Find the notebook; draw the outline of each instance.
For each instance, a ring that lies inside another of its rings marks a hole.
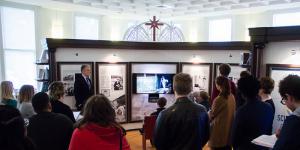
[[[252,139],[252,143],[256,144],[257,145],[269,148],[273,148],[277,140],[277,138],[275,134],[271,135],[262,135],[258,137],[253,140]]]

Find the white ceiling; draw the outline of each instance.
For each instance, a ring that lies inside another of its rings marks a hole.
[[[227,12],[241,11],[246,10],[249,12],[258,8],[265,9],[263,10],[270,9],[287,8],[296,7],[300,7],[300,0],[8,0],[12,1],[48,7],[63,9],[79,9],[84,12],[85,11],[89,12],[93,11],[95,13],[106,15],[120,15],[143,16],[149,16],[156,15],[162,17],[171,17],[190,16],[194,16],[206,14],[215,14]]]

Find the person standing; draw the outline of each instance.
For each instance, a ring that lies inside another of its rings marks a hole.
[[[256,78],[252,76],[247,76],[249,77],[240,78],[238,82],[238,90],[241,92],[242,96],[246,101],[246,103],[238,109],[235,115],[235,119],[233,124],[232,133],[232,145],[235,150],[267,150],[269,149],[254,144],[250,141],[264,134],[267,135],[271,135],[272,131],[273,117],[273,112],[271,106],[261,101],[258,95],[260,87],[260,83]]]
[[[90,78],[92,71],[91,72],[91,67],[88,65],[82,65],[81,68],[81,75],[76,76],[75,78],[74,89],[74,93],[76,102],[75,106],[76,105],[77,110],[79,110],[80,111],[83,107],[87,99],[93,95],[94,95],[94,90],[93,85]]]
[[[212,109],[209,113],[209,115],[211,123],[211,132],[209,142],[209,146],[210,146],[212,150],[231,150],[230,141],[231,128],[234,118],[235,109],[236,105],[234,96],[232,94],[231,95],[229,82],[227,78],[222,76],[218,76],[220,77],[217,77],[215,82],[217,88],[220,92],[219,96],[215,98],[213,105],[212,104]]]
[[[220,76],[222,76],[228,78],[229,75],[231,71],[231,68],[229,64],[222,64],[219,66],[219,70]],[[215,99],[220,93],[214,84],[211,98],[211,105],[213,105],[213,102]],[[236,96],[236,87],[235,83],[231,80],[229,80],[231,92],[234,96],[235,98]]]
[[[208,140],[209,136],[209,122],[208,115],[204,106],[196,104],[188,98],[188,96],[192,90],[192,79],[190,75],[184,73],[180,73],[175,75],[173,80],[174,80],[173,88],[175,93],[176,101],[173,105],[161,112],[157,118],[154,133],[154,144],[158,150],[201,150]]]
[[[209,95],[206,91],[196,91],[192,93],[191,92],[190,97],[193,101],[194,100],[195,103],[203,105],[206,109],[208,111],[210,110]]]
[[[299,143],[300,131],[299,129],[300,125],[300,77],[297,75],[290,75],[280,81],[279,86],[279,92],[282,98],[282,103],[286,105],[289,109],[293,111],[291,115],[287,117],[278,136],[278,140],[277,140],[273,149],[274,150],[299,150],[300,148],[300,141]]]
[[[260,80],[260,86],[259,95],[262,101],[268,104],[272,107],[273,112],[273,116],[275,113],[275,105],[272,99],[271,94],[274,88],[274,84],[275,84],[273,79],[269,77],[262,77]]]

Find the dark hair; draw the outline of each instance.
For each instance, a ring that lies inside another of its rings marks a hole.
[[[38,92],[40,93],[35,94],[32,99],[32,104],[34,109],[36,113],[40,113],[44,111],[48,106],[50,101],[49,98],[49,97],[46,93],[42,92]]]
[[[58,81],[56,81],[52,82],[49,86],[48,91],[49,89],[49,97],[54,100],[57,100],[61,98],[64,94],[64,84],[62,82]]]
[[[300,101],[300,77],[297,75],[288,75],[288,76],[284,78],[284,79],[280,81],[279,86],[279,91],[280,95],[284,98],[286,98],[286,94],[290,94],[289,95],[294,97],[296,101]]]
[[[271,94],[272,90],[273,92],[274,86],[274,80],[272,78],[268,77],[262,77],[260,80],[260,89],[262,89],[265,94]]]
[[[32,98],[34,94],[34,87],[31,85],[24,85],[20,88],[19,95],[19,99],[20,103],[24,102],[28,102],[31,101]]]
[[[115,117],[116,117],[115,111],[111,105],[111,103],[108,98],[101,94],[99,95],[93,96],[88,99],[84,107],[83,112],[83,117],[81,121],[79,122],[78,126],[79,128],[86,124],[87,123],[94,123],[104,127],[113,126],[118,128],[121,129],[120,125],[115,121]]]
[[[188,95],[192,90],[192,79],[190,75],[185,73],[179,73],[175,75],[173,80],[174,82],[173,87],[174,91],[178,92],[177,93],[177,94],[182,95]]]
[[[157,102],[157,105],[161,108],[165,107],[167,102],[167,99],[164,97],[160,97]]]
[[[246,71],[241,71],[240,74],[240,78],[251,76],[251,73],[250,72],[245,70]]]
[[[238,80],[238,89],[242,94],[244,96],[248,98],[255,98],[258,94],[260,86],[260,84],[258,80],[254,77],[252,75],[247,77],[241,78]]]
[[[220,86],[220,87],[222,91],[220,92],[220,96],[222,96],[226,98],[228,98],[229,94],[230,96],[231,91],[229,81],[226,77],[222,76],[218,76],[216,79],[216,81],[215,81],[218,86]]]
[[[229,64],[221,64],[219,67],[219,71],[222,76],[226,76],[226,77],[230,74],[231,70],[231,68]]]
[[[90,66],[88,65],[82,65],[81,68],[81,72],[86,68]]]
[[[205,91],[200,91],[200,96],[203,100],[208,101],[209,101],[209,97],[210,98],[208,93]]]
[[[24,145],[23,143],[25,139],[25,132],[24,121],[22,117],[21,116],[20,112],[16,109],[10,106],[0,105],[0,134],[1,132],[0,141],[0,149],[9,149],[20,150],[24,149]]]

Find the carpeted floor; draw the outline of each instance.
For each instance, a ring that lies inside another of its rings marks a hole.
[[[142,137],[139,132],[140,131],[133,130],[135,131],[128,131],[126,137],[130,145],[131,149],[132,150],[142,150]],[[150,142],[151,141],[147,140],[147,145],[146,149],[149,150],[155,150],[155,148],[151,146]],[[202,150],[208,150],[210,149],[206,147]]]

